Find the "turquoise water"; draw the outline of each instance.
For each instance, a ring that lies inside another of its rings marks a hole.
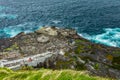
[[[92,42],[104,44],[109,46],[120,47],[120,17],[120,1],[118,0],[112,1],[114,0],[0,0],[0,38],[6,38],[13,37],[19,33],[24,31],[25,33],[31,32],[35,30],[44,25],[52,25],[62,27],[68,27],[76,29],[80,35],[87,39],[91,40]]]

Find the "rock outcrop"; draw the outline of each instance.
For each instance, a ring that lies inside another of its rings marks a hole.
[[[79,36],[78,36],[76,31],[72,29],[62,29],[54,27],[43,27],[33,33],[26,34],[22,33],[13,38],[4,40],[5,41],[1,40],[5,43],[0,44],[1,45],[3,45],[0,48],[0,59],[6,59],[11,60],[15,58],[9,56],[8,54],[14,52],[14,56],[15,54],[15,50],[16,52],[15,60],[17,58],[23,57],[30,56],[43,53],[47,51],[49,51],[53,53],[51,57],[47,58],[46,58],[44,62],[41,62],[35,67],[39,68],[41,67],[55,69],[69,69],[82,70],[84,69],[89,71],[91,75],[96,75],[100,76],[109,77],[120,79],[120,48],[118,48],[110,47],[98,44],[95,44]],[[7,55],[7,57],[3,57],[6,55]],[[8,45],[7,43],[8,41]]]
[[[57,36],[58,34],[57,30],[53,27],[42,27],[41,29],[37,30],[36,29],[36,33],[44,34],[53,36]]]
[[[49,37],[47,37],[43,35],[37,38],[38,43],[39,42],[44,43],[49,41]]]

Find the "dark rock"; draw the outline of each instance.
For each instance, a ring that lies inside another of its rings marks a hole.
[[[120,79],[120,71],[119,71],[116,69],[109,69],[108,72],[109,70],[109,75],[114,78]]]

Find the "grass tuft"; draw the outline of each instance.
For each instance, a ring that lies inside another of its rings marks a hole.
[[[5,68],[0,68],[0,80],[111,80],[113,79],[99,77],[91,76],[88,75],[86,71],[82,71],[68,70],[53,70],[55,71],[47,69],[35,70],[29,70],[31,71],[27,70],[17,71],[13,71],[9,69]]]

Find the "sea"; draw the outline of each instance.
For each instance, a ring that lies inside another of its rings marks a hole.
[[[0,0],[0,38],[8,38],[16,36],[18,33],[23,32],[27,33],[32,32],[43,26],[56,26],[62,28],[71,28],[76,29],[79,35],[91,41],[92,42],[107,45],[107,46],[120,47],[120,0]]]

